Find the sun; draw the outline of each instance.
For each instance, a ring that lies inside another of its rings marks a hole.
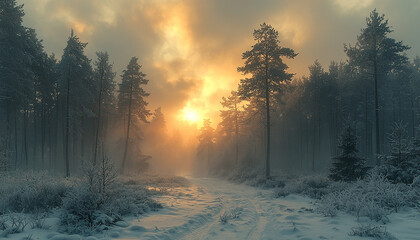
[[[192,124],[195,123],[197,123],[200,119],[200,117],[198,113],[195,109],[188,108],[184,108],[183,111],[183,120],[188,122]]]

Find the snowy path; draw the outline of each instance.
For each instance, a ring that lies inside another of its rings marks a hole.
[[[158,212],[148,214],[135,221],[120,233],[123,239],[239,239],[298,239],[302,240],[317,239],[367,239],[356,237],[350,237],[351,228],[357,226],[355,217],[343,214],[333,218],[324,217],[313,211],[314,206],[309,198],[294,195],[277,199],[272,197],[272,191],[252,187],[240,184],[236,184],[221,180],[205,178],[191,178],[192,187],[174,189],[172,196],[163,196],[157,200],[164,203],[165,207]],[[405,231],[396,225],[390,225],[391,233],[401,239],[418,239],[418,230]],[[239,212],[238,218],[230,219],[227,223],[220,222],[220,216],[229,211]],[[403,219],[410,218],[410,212],[405,213],[399,213]],[[418,221],[418,213],[414,218]]]
[[[355,217],[342,213],[333,218],[322,216],[314,211],[313,200],[302,196],[292,195],[282,198],[272,198],[272,191],[252,187],[242,184],[235,184],[224,180],[208,178],[188,178],[192,185],[184,187],[169,188],[169,193],[156,197],[165,206],[158,211],[148,213],[137,218],[135,217],[127,218],[125,222],[121,222],[102,233],[87,238],[77,235],[57,234],[57,216],[52,216],[46,220],[48,225],[53,227],[49,229],[29,229],[22,233],[12,235],[6,239],[17,240],[24,239],[29,236],[34,240],[86,240],[109,239],[163,239],[202,240],[207,239],[217,240],[254,239],[293,240],[328,239],[333,240],[360,239],[370,239],[349,236],[352,227],[358,226]],[[394,213],[389,216],[391,223],[386,224],[386,229],[398,239],[407,240],[418,240],[420,235],[420,212],[413,209],[402,209],[398,213]],[[231,212],[236,213],[236,218],[228,219],[226,223],[221,222],[221,216]]]

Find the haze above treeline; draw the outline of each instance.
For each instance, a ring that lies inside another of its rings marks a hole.
[[[203,72],[203,80],[187,76],[191,72],[177,54],[188,58],[188,53],[198,51],[190,38],[181,39],[173,46],[164,43],[162,52],[140,54],[127,53],[124,61],[115,62],[107,49],[97,49],[97,55],[90,60],[84,51],[91,48],[82,37],[90,27],[76,24],[67,36],[66,46],[60,55],[48,55],[34,30],[24,27],[22,7],[12,0],[2,2],[2,10],[1,103],[2,161],[6,169],[53,169],[68,176],[88,162],[96,162],[110,157],[122,171],[145,171],[150,167],[156,171],[163,169],[170,172],[194,170],[204,174],[219,174],[224,171],[255,166],[263,168],[270,163],[274,169],[305,171],[325,171],[331,166],[332,158],[339,154],[339,139],[345,123],[352,125],[358,138],[358,153],[367,159],[370,165],[378,164],[377,155],[389,153],[392,149],[389,136],[397,129],[404,129],[405,139],[415,138],[418,121],[420,86],[420,61],[418,57],[412,58],[414,49],[398,37],[399,28],[393,27],[393,19],[387,22],[388,17],[375,9],[361,18],[359,32],[345,40],[349,43],[339,50],[347,59],[322,65],[315,57],[309,67],[308,78],[288,67],[306,51],[298,45],[306,37],[295,34],[292,41],[283,35],[284,26],[267,23],[251,24],[255,30],[247,31],[246,44],[236,57],[239,62],[214,58],[209,67],[220,71]],[[269,67],[260,61],[255,49],[262,52],[275,48]],[[171,28],[166,34],[176,36],[189,33],[188,27]],[[188,64],[200,62],[192,75],[198,75],[207,62],[193,57]],[[153,69],[164,69],[168,67],[173,69],[158,77]],[[182,69],[187,75],[181,76],[169,74],[174,69]],[[267,41],[272,48],[258,48],[258,43]],[[260,70],[259,65],[268,67],[265,76]],[[114,65],[125,65],[122,71],[116,71]],[[379,29],[371,38],[370,29]],[[217,94],[219,88],[223,89],[223,98]],[[202,48],[215,44],[205,41]],[[238,73],[223,70],[228,66]],[[181,14],[174,19],[182,19],[188,16]],[[156,55],[163,61],[152,61]],[[222,85],[223,79],[234,79]],[[123,41],[136,39],[120,37]],[[234,44],[234,39],[228,39],[229,44]],[[333,40],[336,33],[329,33]],[[372,39],[378,42],[371,46]],[[160,16],[152,11],[151,15]],[[50,2],[44,6],[54,5]],[[182,13],[180,5],[177,9]]]

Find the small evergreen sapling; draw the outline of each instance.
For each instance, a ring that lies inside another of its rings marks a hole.
[[[417,133],[415,138],[412,140],[409,139],[407,130],[407,125],[402,122],[398,122],[394,124],[392,132],[389,136],[390,148],[390,154],[385,157],[385,164],[381,168],[381,169],[389,180],[395,183],[400,183],[411,184],[414,178],[420,175],[420,140]]]
[[[354,129],[352,127],[350,123],[346,123],[346,125],[342,134],[339,146],[338,146],[341,151],[341,155],[334,157],[335,163],[334,161],[333,166],[330,170],[329,178],[335,181],[353,181],[363,177],[366,173],[368,169],[366,166],[366,162],[365,159],[358,157],[357,142],[357,137],[354,133]]]

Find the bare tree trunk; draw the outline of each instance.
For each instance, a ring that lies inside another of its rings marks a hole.
[[[126,159],[128,150],[129,138],[130,129],[131,119],[131,113],[132,95],[132,88],[133,83],[131,81],[130,86],[129,102],[128,113],[127,130],[126,140],[125,144],[125,148],[122,163],[122,167],[121,171],[125,172],[124,171],[124,168],[126,163]]]
[[[238,161],[239,150],[239,146],[238,131],[239,126],[238,125],[238,118],[237,103],[237,99],[235,99],[235,133],[236,149],[235,162],[235,166],[238,167],[239,159]]]
[[[269,87],[268,70],[268,62],[266,62],[266,84],[265,88],[266,108],[266,125],[267,123],[266,129],[267,135],[266,154],[266,178],[270,178],[270,143],[271,145],[270,138],[271,131],[270,133],[270,108]]]
[[[17,169],[18,163],[18,140],[17,123],[17,110],[15,110],[14,117],[14,132],[15,136],[14,140],[15,146],[15,170]]]
[[[45,109],[46,108],[42,107],[41,116],[41,153],[42,169],[46,168],[45,167],[45,140],[46,136],[45,119]]]
[[[66,110],[66,118],[65,141],[66,146],[65,153],[65,165],[66,177],[70,177],[69,162],[69,123],[70,113],[69,109],[70,101],[70,64],[68,64],[68,76],[67,83]]]
[[[415,131],[415,117],[414,106],[414,102],[412,98],[411,101],[411,113],[412,129],[412,136],[414,140],[416,136]]]
[[[25,166],[26,170],[28,169],[29,165],[28,156],[27,139],[27,127],[28,115],[27,106],[25,102],[24,107],[24,119],[23,124],[24,124],[23,128],[24,132],[23,133],[23,141],[25,156]]]
[[[103,69],[101,69],[100,82],[100,87],[98,103],[98,111],[97,122],[97,126],[95,136],[95,140],[94,159],[94,165],[96,165],[97,158],[98,144],[99,135],[101,120],[101,111],[102,97],[103,79]]]
[[[318,135],[317,133],[318,137],[317,147],[318,149],[318,162],[321,162],[319,161],[321,158],[321,118],[320,101],[320,97],[318,97]],[[313,167],[313,170],[315,170],[315,164]],[[320,165],[320,163],[317,164]]]
[[[313,136],[312,151],[312,171],[315,171],[315,162],[316,146],[316,129],[315,116],[312,117],[313,123],[313,134],[312,138]],[[314,113],[315,115],[315,110]]]
[[[86,129],[85,128],[86,122],[85,117],[83,114],[81,118],[80,133],[80,155],[82,159],[84,159],[85,149],[85,138],[89,137],[86,133],[88,132],[84,130]],[[89,124],[89,120],[88,123],[86,124]],[[88,142],[90,142],[89,140]]]
[[[380,143],[379,124],[379,114],[378,95],[378,86],[377,65],[377,61],[375,58],[374,63],[374,73],[375,97],[375,113],[376,133],[376,155],[377,153],[376,160],[376,165],[378,166],[381,164],[380,159],[378,155],[381,153],[380,148]]]
[[[365,157],[367,160],[369,156],[368,149],[368,104],[367,87],[365,90]]]
[[[33,143],[33,155],[32,155],[34,167],[35,166],[38,164],[35,162],[37,158],[37,126],[36,113],[36,109],[34,105],[33,112],[33,128],[34,132]]]

